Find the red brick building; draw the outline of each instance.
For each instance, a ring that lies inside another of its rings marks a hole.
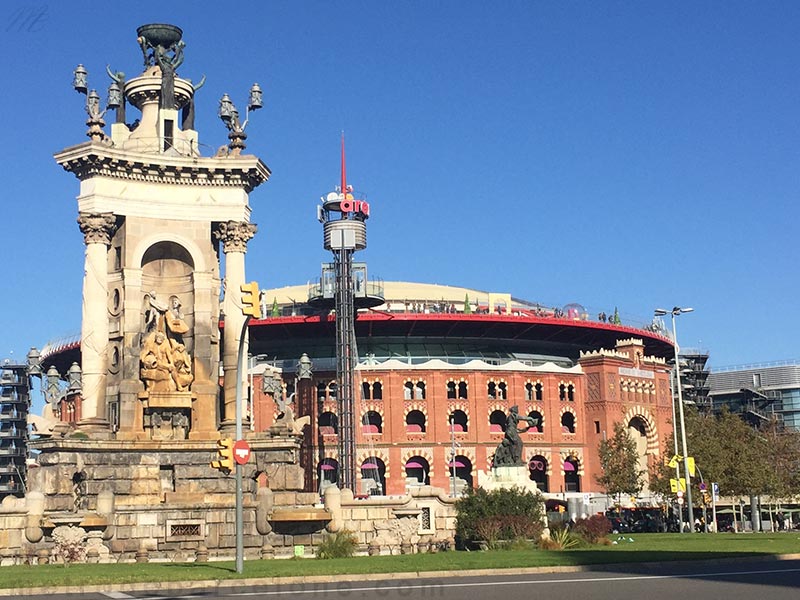
[[[638,444],[642,468],[656,460],[671,429],[672,408],[666,359],[674,353],[670,340],[652,327],[641,328],[590,320],[579,306],[550,309],[502,295],[455,287],[386,282],[386,304],[375,311],[361,312],[356,321],[359,365],[355,374],[361,394],[356,400],[358,422],[357,459],[364,493],[402,494],[411,485],[429,484],[447,489],[457,486],[477,485],[478,471],[488,471],[496,447],[503,437],[507,412],[514,405],[539,423],[522,434],[530,476],[544,492],[563,496],[603,493],[594,479],[600,472],[596,450],[604,435],[611,435],[616,421],[625,424]],[[284,397],[293,396],[296,416],[310,415],[312,425],[306,431],[304,456],[309,489],[320,489],[336,478],[338,428],[334,350],[334,316],[316,313],[296,301],[306,290],[296,287],[267,291],[267,304],[277,303],[279,313],[251,324],[251,353],[269,358],[254,369],[254,429],[264,431],[278,414],[273,395],[264,393],[261,383],[264,370],[281,379]],[[312,381],[296,381],[296,364],[304,352],[314,363]]]

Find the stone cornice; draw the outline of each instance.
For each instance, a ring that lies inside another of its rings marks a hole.
[[[241,187],[248,193],[268,179],[272,172],[257,156],[247,155],[200,158],[134,153],[96,142],[87,142],[66,149],[56,154],[55,159],[65,170],[71,172],[81,181],[97,176],[169,184],[217,187]]]

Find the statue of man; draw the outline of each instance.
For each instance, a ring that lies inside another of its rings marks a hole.
[[[519,435],[519,425],[520,421],[526,423],[529,427],[537,425],[537,420],[531,417],[519,415],[519,411],[518,406],[514,405],[510,409],[507,420],[504,438],[496,450],[493,462],[493,467],[500,466],[517,466],[524,465],[522,458],[522,450],[523,446],[522,441]]]

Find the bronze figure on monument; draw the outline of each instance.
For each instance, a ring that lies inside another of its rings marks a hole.
[[[507,420],[504,438],[498,446],[495,452],[492,464],[493,468],[501,466],[523,466],[522,455],[523,442],[519,435],[519,423],[522,422],[528,425],[523,431],[530,427],[537,425],[537,420],[528,416],[520,416],[518,410],[518,406],[515,405],[510,408]]]

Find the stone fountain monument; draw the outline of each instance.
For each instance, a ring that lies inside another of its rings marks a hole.
[[[89,74],[82,64],[74,70],[73,88],[84,96],[88,140],[56,153],[55,160],[79,181],[78,222],[85,244],[80,361],[68,369],[68,385],[59,397],[59,372],[43,353],[50,419],[42,419],[31,445],[39,454],[29,470],[25,498],[7,497],[0,506],[0,565],[52,561],[55,534],[87,538],[87,561],[207,560],[231,557],[238,540],[234,505],[236,481],[217,460],[220,440],[235,435],[239,343],[246,344],[240,287],[244,282],[247,245],[258,230],[251,220],[250,192],[269,179],[270,171],[260,159],[244,152],[249,113],[262,107],[262,89],[252,85],[243,120],[227,93],[219,100],[218,114],[227,130],[227,144],[204,154],[193,122],[202,83],[183,77],[185,44],[181,29],[168,23],[139,26],[136,40],[142,53],[143,71],[131,78],[106,66],[109,83],[106,105],[89,85]],[[308,415],[296,414],[287,400],[286,381],[278,375],[269,391],[275,403],[275,418],[260,431],[244,426],[251,459],[243,468],[243,541],[245,558],[268,557],[320,542],[326,533],[346,529],[356,532],[363,551],[387,553],[446,546],[455,526],[454,500],[444,491],[424,485],[401,497],[359,499],[350,490],[326,489],[323,498],[316,492],[305,492],[301,442]],[[297,373],[297,397],[311,397],[313,386],[310,370]],[[114,111],[114,122],[106,126],[107,112]]]
[[[185,44],[182,29],[165,23],[139,26],[136,40],[142,52],[143,70],[133,78],[107,67],[110,82],[107,106],[101,106],[99,93],[89,89],[87,68],[75,69],[73,87],[86,97],[87,141],[56,153],[55,161],[79,180],[78,222],[86,243],[80,352],[82,377],[77,414],[72,429],[33,442],[39,453],[39,467],[31,470],[28,486],[35,509],[25,535],[34,547],[59,525],[77,525],[96,531],[110,555],[120,559],[230,554],[234,538],[232,510],[234,478],[211,467],[220,437],[231,437],[234,430],[238,349],[244,318],[238,290],[245,281],[246,246],[258,230],[251,220],[250,192],[269,179],[270,171],[258,157],[243,153],[247,116],[262,105],[262,90],[257,84],[251,88],[244,121],[226,93],[219,105],[219,115],[228,133],[228,144],[204,156],[194,124],[196,96],[202,85],[182,76]],[[279,431],[249,432],[252,460],[245,466],[246,498],[245,527],[250,548],[264,545],[274,494],[286,494],[284,504],[318,502],[320,498],[295,498],[303,488],[303,472],[298,462],[302,432],[287,427]],[[109,129],[104,121],[109,110],[117,113]],[[224,318],[224,336],[220,336],[220,321]]]

